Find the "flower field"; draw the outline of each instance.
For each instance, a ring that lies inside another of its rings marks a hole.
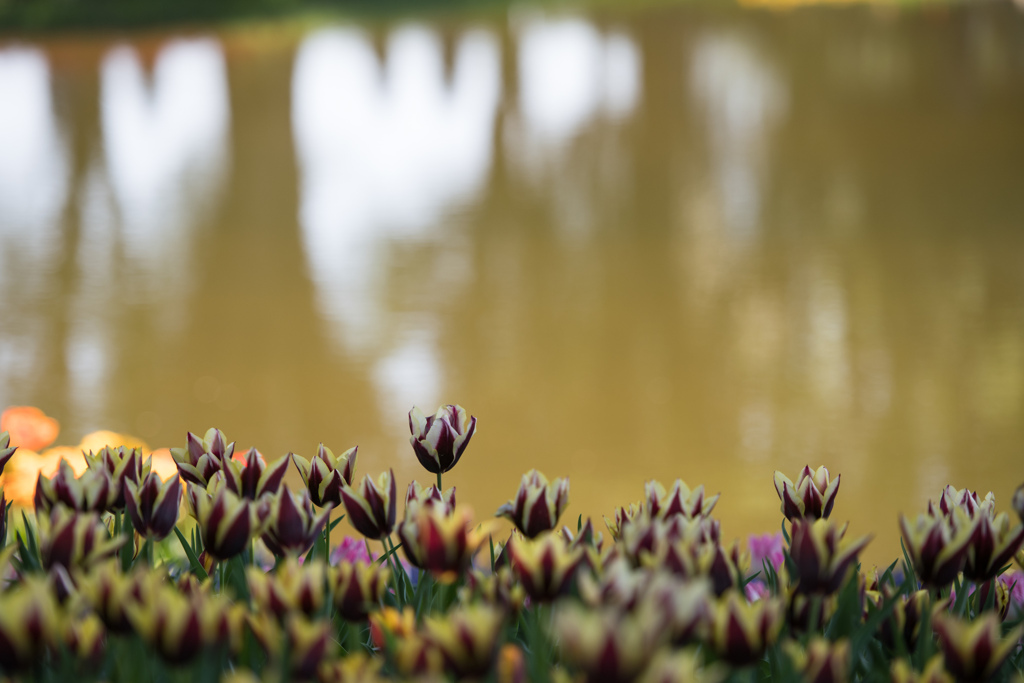
[[[720,496],[683,483],[647,482],[641,500],[612,511],[602,522],[560,519],[569,501],[569,481],[530,470],[497,514],[515,525],[510,537],[498,536],[490,519],[475,519],[442,480],[469,448],[478,422],[459,406],[442,406],[434,415],[410,411],[411,445],[428,481],[397,482],[392,470],[357,477],[357,448],[336,454],[323,444],[310,459],[290,453],[269,462],[255,448],[241,454],[220,430],[187,435],[185,447],[170,451],[179,474],[163,478],[140,448],[108,447],[84,453],[84,470],[62,460],[51,478],[39,473],[31,511],[3,502],[0,566],[7,583],[0,594],[0,671],[17,681],[332,681],[423,680],[643,682],[788,680],[797,681],[1024,681],[1024,484],[1002,512],[992,496],[946,486],[919,516],[899,518],[905,552],[888,567],[862,568],[858,557],[872,538],[850,534],[841,519],[840,476],[806,466],[794,479],[774,473],[782,529],[727,545],[713,511]],[[362,535],[332,546],[330,531],[344,518]],[[0,472],[20,456],[6,431],[0,437]],[[293,465],[305,486],[293,492],[284,480]]]

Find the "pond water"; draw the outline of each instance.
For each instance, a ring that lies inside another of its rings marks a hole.
[[[1002,508],[1024,476],[1024,14],[1008,3],[983,2],[905,11],[876,6],[774,11],[684,7],[558,15],[523,8],[489,19],[265,26],[226,30],[12,39],[0,44],[0,404],[36,404],[62,421],[61,444],[99,427],[136,435],[155,447],[183,445],[185,432],[215,427],[272,458],[291,450],[309,456],[321,440],[336,451],[360,444],[358,474],[394,467],[400,482],[427,480],[408,444],[407,410],[458,401],[479,418],[479,431],[459,466],[444,478],[483,519],[509,497],[528,468],[571,478],[571,521],[640,499],[645,479],[682,479],[723,494],[717,509],[726,538],[778,529],[780,515],[771,472],[824,463],[843,477],[835,514],[856,533],[875,532],[868,559],[886,563],[898,553],[897,513],[916,512],[947,483],[995,492]]]

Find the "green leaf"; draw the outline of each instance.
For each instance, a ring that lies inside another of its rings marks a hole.
[[[330,531],[333,531],[336,526],[342,521],[345,519],[345,515],[342,515],[330,522]]]
[[[197,555],[176,525],[174,530],[190,562],[192,573],[198,577],[200,581],[205,581],[210,577],[201,564]]]

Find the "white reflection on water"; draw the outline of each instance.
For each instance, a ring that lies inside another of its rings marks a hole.
[[[144,275],[137,284],[146,285],[145,294],[164,297],[180,293],[187,280],[190,236],[199,221],[219,195],[226,172],[230,110],[226,64],[219,44],[212,39],[175,40],[162,49],[156,58],[151,77],[147,77],[137,52],[124,46],[108,53],[101,67],[101,119],[106,167],[121,220],[121,236],[127,260],[138,273]]]
[[[492,161],[492,139],[500,86],[500,57],[494,36],[482,31],[467,32],[458,40],[451,72],[446,74],[441,42],[433,31],[411,26],[393,32],[388,39],[384,64],[379,61],[367,35],[354,29],[328,29],[310,34],[298,51],[292,85],[292,122],[301,178],[299,213],[303,240],[321,311],[348,352],[377,356],[390,325],[404,326],[403,320],[389,317],[388,269],[399,240],[414,245],[443,239],[447,256],[460,253],[458,236],[439,226],[447,212],[472,198],[486,181]],[[435,404],[442,381],[442,367],[429,329],[433,318],[429,312],[406,330],[413,341],[382,354],[375,376],[384,403],[393,395],[394,375],[401,370],[409,392],[387,410],[408,410],[410,396],[423,405]],[[420,292],[442,287],[442,274],[416,284]]]
[[[57,120],[52,99],[49,67],[45,56],[39,50],[16,47],[0,50],[0,315],[5,322],[0,338],[0,406],[8,402],[7,392],[18,395],[14,381],[29,381],[39,370],[40,355],[45,351],[47,336],[46,320],[37,312],[45,299],[61,245],[60,221],[68,196],[70,163],[66,140]]]
[[[707,35],[696,42],[691,63],[690,83],[694,101],[704,109],[707,121],[713,173],[723,219],[726,227],[735,239],[745,241],[757,231],[760,220],[763,170],[769,134],[773,125],[784,112],[787,102],[787,91],[784,83],[767,60],[746,41],[732,35]]]

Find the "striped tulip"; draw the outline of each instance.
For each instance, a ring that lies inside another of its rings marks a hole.
[[[533,538],[544,532],[551,531],[557,526],[558,520],[568,503],[569,495],[569,480],[558,478],[549,483],[545,476],[534,468],[523,476],[515,497],[500,507],[494,516],[504,517],[512,521],[520,532],[528,538]]]
[[[514,535],[506,546],[513,569],[531,599],[542,602],[554,600],[568,589],[583,558],[583,549],[570,549],[565,540],[554,534],[548,534],[535,539],[527,539]]]
[[[298,494],[292,493],[287,487],[283,487],[276,493],[268,496],[258,505],[258,512],[263,530],[262,539],[269,549],[277,556],[304,553],[311,547],[321,533],[332,509],[330,504],[319,513],[315,513],[307,489]]]
[[[250,539],[261,531],[254,504],[232,492],[223,484],[222,472],[219,476],[212,478],[210,490],[204,491],[189,487],[189,494],[186,498],[190,513],[196,520],[206,553],[215,560],[227,560],[241,553],[249,545]]]
[[[110,481],[112,501],[108,509],[120,511],[125,509],[125,486],[128,481],[138,484],[149,471],[149,460],[144,461],[143,450],[138,448],[127,448],[123,446],[116,448],[106,446],[96,453],[90,452],[85,454],[86,463],[89,469],[96,469],[105,471]]]
[[[1024,545],[1024,524],[1013,524],[1008,513],[1001,513],[995,516],[982,512],[975,520],[974,533],[967,548],[964,570],[965,577],[979,583],[993,579]]]
[[[46,581],[32,578],[20,582],[4,594],[3,607],[0,611],[0,666],[8,674],[32,667],[38,664],[48,648],[56,644],[59,627],[59,608]]]
[[[1023,523],[1024,521],[1024,484],[1022,484],[1015,492],[1012,498],[1012,507],[1020,518]],[[2,472],[2,466],[0,466],[0,472]]]
[[[446,668],[456,679],[473,678],[484,678],[491,669],[497,652],[498,641],[504,621],[503,612],[491,606],[479,604],[457,608],[440,617],[427,617],[424,621],[423,636],[441,652]]]
[[[644,669],[663,640],[663,633],[659,619],[645,609],[627,612],[614,608],[585,609],[572,603],[562,603],[554,614],[552,629],[563,661],[570,663],[581,670],[587,683],[627,683],[634,680]]]
[[[229,442],[220,430],[211,427],[202,439],[190,431],[187,435],[187,444],[185,448],[172,448],[171,453],[181,476],[187,482],[202,487],[206,486],[215,473],[225,468],[225,463],[231,460],[235,446],[234,442]]]
[[[647,564],[656,568],[659,564],[683,579],[705,578],[709,581],[715,595],[720,596],[731,589],[741,587],[748,573],[749,565],[749,554],[736,542],[727,550],[720,542],[704,543],[689,542],[684,540],[668,546],[663,560],[660,564],[651,555],[644,558]]]
[[[963,569],[966,559],[967,550],[974,536],[975,527],[965,512],[957,508],[951,516],[923,514],[912,520],[900,514],[900,526],[906,549],[911,559],[917,578],[925,585],[931,587],[943,587],[949,585]]]
[[[368,474],[363,479],[358,490],[348,485],[342,487],[342,500],[350,522],[355,529],[369,539],[376,540],[389,536],[395,528],[397,512],[396,506],[397,498],[396,485],[392,469],[381,474],[375,483]]]
[[[323,561],[312,561],[300,564],[296,557],[289,557],[278,565],[273,574],[269,574],[257,567],[248,567],[246,571],[247,581],[254,605],[261,611],[272,614],[280,621],[284,621],[290,613],[301,613],[308,617],[313,617],[321,614],[327,601],[328,569]]]
[[[225,483],[235,493],[249,500],[256,500],[264,496],[278,492],[293,456],[289,453],[267,464],[261,453],[256,448],[249,448],[242,461],[232,458],[224,461]]]
[[[782,503],[782,513],[790,521],[801,518],[828,518],[831,513],[840,483],[841,474],[831,479],[828,469],[822,466],[815,470],[806,465],[801,471],[795,484],[787,477],[777,470],[774,475],[774,481],[777,493]]]
[[[663,519],[678,515],[688,518],[708,517],[718,501],[720,494],[706,498],[703,484],[691,490],[683,480],[677,479],[670,490],[666,491],[665,487],[658,481],[648,481],[645,485],[646,508],[651,516]]]
[[[986,612],[969,623],[948,615],[935,615],[933,625],[943,651],[946,668],[959,681],[978,682],[990,680],[1016,648],[1024,628],[1019,626],[1003,636],[1000,617],[993,612]]]
[[[433,416],[425,416],[416,406],[409,412],[409,423],[411,434],[410,442],[421,465],[430,472],[436,474],[449,471],[455,466],[465,450],[476,429],[476,418],[467,415],[465,409],[457,405],[445,405],[440,407]]]
[[[109,475],[105,470],[96,468],[87,469],[80,477],[76,477],[75,472],[67,460],[62,459],[59,464],[57,473],[49,480],[39,472],[34,498],[34,503],[37,513],[49,513],[57,504],[79,512],[90,512],[103,513],[116,502],[117,492]]]
[[[744,666],[752,664],[760,660],[767,649],[775,643],[782,625],[783,610],[781,602],[774,598],[766,598],[750,604],[736,592],[731,592],[712,606],[711,646],[722,659],[734,666]]]
[[[278,662],[286,665],[286,670],[290,675],[287,680],[304,680],[314,678],[321,663],[332,655],[335,648],[330,621],[324,620],[310,620],[298,614],[290,615],[283,626],[265,614],[257,613],[247,615],[247,622],[253,634],[272,662]],[[288,662],[281,662],[285,657]]]
[[[446,506],[434,505],[419,505],[414,502],[407,508],[405,517],[397,529],[403,550],[410,563],[419,568],[447,576],[458,575],[467,568],[483,540],[482,536],[473,529],[472,515],[467,509],[461,509],[448,513]]]
[[[233,608],[228,599],[220,595],[201,591],[188,595],[181,593],[173,586],[165,583],[145,597],[141,603],[127,605],[126,610],[134,631],[159,654],[164,661],[171,664],[183,664],[191,661],[204,651],[227,644],[240,636],[242,613]]]
[[[99,617],[109,631],[121,634],[131,632],[131,625],[126,611],[127,605],[140,603],[164,582],[164,576],[156,572],[146,571],[121,572],[118,562],[112,559],[96,566],[88,572],[77,575],[76,579],[78,594],[83,600]]]
[[[358,447],[354,447],[337,456],[321,443],[315,456],[308,460],[301,456],[293,455],[293,458],[314,505],[321,507],[328,505],[340,506],[342,502],[341,493],[343,485],[351,485],[354,475]]]
[[[0,435],[0,474],[1,476],[7,463],[13,456],[18,447],[10,447],[10,437],[9,432],[3,431]]]
[[[798,573],[798,591],[806,594],[813,593],[831,594],[839,590],[849,572],[856,565],[858,553],[872,540],[869,535],[853,540],[845,538],[847,524],[840,526],[828,519],[804,520],[793,521],[791,534],[790,555]]]
[[[55,507],[51,513],[40,517],[39,542],[40,557],[44,568],[48,570],[54,567],[61,566],[70,571],[75,568],[86,569],[114,555],[128,539],[124,535],[112,539],[108,528],[96,513],[78,513],[62,507]]]
[[[967,489],[957,489],[951,485],[947,485],[940,495],[938,507],[942,514],[948,516],[952,515],[955,508],[961,509],[972,520],[985,511],[991,511],[995,504],[994,495],[991,491],[983,498],[979,498],[978,493]]]
[[[945,669],[942,654],[936,654],[926,663],[922,671],[918,674],[907,659],[899,659],[894,661],[890,668],[890,680],[894,683],[955,683],[952,675]]]
[[[845,683],[850,677],[851,646],[849,640],[843,639],[833,642],[817,635],[804,648],[795,641],[787,641],[783,646],[794,666],[802,675],[805,683]]]
[[[391,574],[387,567],[379,564],[342,563],[329,569],[329,582],[332,590],[334,605],[341,617],[349,622],[364,622],[373,608],[379,605],[384,596]]]
[[[154,471],[145,476],[140,484],[128,479],[125,485],[126,510],[136,531],[144,537],[159,540],[163,539],[172,531],[178,520],[181,492],[180,478],[176,475],[164,483]]]
[[[412,481],[407,489],[406,500],[406,508],[415,503],[419,505],[434,505],[441,506],[445,509],[446,514],[450,514],[455,508],[455,487],[451,487],[442,493],[435,484],[424,488],[416,481]]]
[[[613,540],[618,541],[622,536],[627,528],[637,521],[644,519],[646,517],[643,504],[638,502],[631,504],[627,507],[621,507],[616,508],[613,519],[610,519],[606,516],[603,518]]]

